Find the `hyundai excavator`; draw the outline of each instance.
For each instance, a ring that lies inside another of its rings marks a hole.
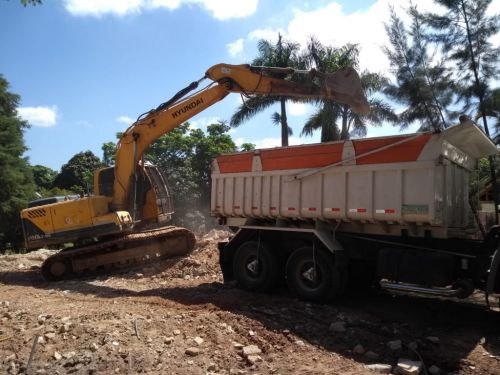
[[[230,93],[239,93],[246,97],[257,94],[303,98],[328,99],[349,105],[356,113],[367,114],[369,109],[358,74],[351,67],[331,74],[323,73],[315,70],[301,71],[288,68],[219,64],[211,67],[201,79],[193,82],[156,108],[144,113],[125,131],[117,144],[114,167],[104,168],[95,173],[93,194],[85,197],[47,198],[31,202],[21,213],[26,248],[30,249],[67,244],[73,244],[46,259],[42,266],[42,275],[49,280],[66,279],[102,269],[121,268],[161,258],[187,255],[195,246],[195,235],[187,229],[168,225],[173,213],[172,201],[165,176],[158,168],[145,161],[143,156],[148,147],[156,140],[197,114],[226,97]],[[206,79],[210,80],[209,84],[199,90],[200,83]]]

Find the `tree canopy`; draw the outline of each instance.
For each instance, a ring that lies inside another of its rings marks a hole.
[[[22,233],[19,212],[34,196],[34,186],[32,173],[27,160],[23,155],[26,150],[22,131],[28,127],[28,123],[20,119],[17,115],[17,108],[21,97],[9,91],[9,82],[0,74],[0,193],[0,248],[4,248],[9,244],[16,247],[21,245]]]
[[[68,189],[80,194],[90,193],[92,191],[93,181],[93,175],[96,170],[104,166],[99,158],[90,151],[84,151],[76,154],[65,164],[61,167],[61,171],[57,175],[54,180],[53,186],[62,189]]]

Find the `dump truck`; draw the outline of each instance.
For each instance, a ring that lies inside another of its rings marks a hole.
[[[26,247],[32,249],[48,246],[64,247],[64,249],[48,258],[42,265],[42,275],[49,280],[60,280],[84,275],[101,270],[105,272],[117,268],[125,268],[162,258],[187,255],[195,246],[195,236],[190,230],[168,224],[174,213],[172,193],[167,184],[167,178],[161,170],[147,161],[144,155],[149,146],[159,138],[199,113],[227,97],[231,92],[247,96],[257,94],[303,98],[332,100],[348,105],[357,113],[365,114],[370,110],[357,73],[353,68],[347,68],[331,73],[325,73],[315,70],[296,70],[291,68],[242,65],[216,64],[208,69],[203,76],[179,91],[168,100],[141,115],[122,135],[117,145],[114,166],[95,171],[94,180],[94,193],[83,197],[52,197],[31,202],[20,214]],[[209,81],[206,86],[199,88],[200,84],[205,80]]]
[[[498,226],[492,227],[483,235],[475,224],[469,201],[469,178],[480,157],[497,154],[497,148],[478,126],[470,121],[440,131],[265,149],[221,155],[212,162],[211,213],[222,224],[230,227],[236,232],[230,241],[219,244],[220,262],[225,282],[235,280],[245,288],[255,291],[267,291],[284,282],[301,299],[312,301],[327,301],[340,295],[353,283],[375,283],[386,289],[452,297],[465,298],[478,288],[488,294],[500,293],[500,259]]]

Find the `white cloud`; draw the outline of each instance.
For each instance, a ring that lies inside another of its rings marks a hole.
[[[49,107],[45,106],[31,107],[21,107],[17,109],[18,115],[24,120],[28,121],[28,123],[34,126],[45,127],[51,127],[56,125],[57,112],[57,108],[55,105]]]
[[[258,0],[241,0],[237,2],[230,0],[64,0],[65,9],[71,14],[77,16],[89,16],[100,17],[104,15],[110,14],[118,16],[123,16],[129,14],[139,13],[143,10],[152,10],[162,8],[173,10],[178,8],[183,5],[196,5],[201,7],[208,11],[214,19],[223,20],[246,17],[255,13],[258,4]]]
[[[123,115],[116,118],[116,121],[127,125],[130,125],[136,121],[132,118],[128,116],[123,116]]]
[[[301,116],[307,113],[308,112],[309,106],[303,103],[298,103],[290,102],[292,103],[287,104],[287,113],[293,116]]]
[[[264,28],[266,29],[258,29],[253,31],[249,33],[248,38],[251,41],[259,40],[263,39],[270,42],[275,43],[277,42],[279,33],[280,34],[284,34],[286,33],[283,29],[279,28],[280,29]]]
[[[322,7],[311,10],[303,10],[295,9],[293,17],[284,29],[278,28],[274,29],[270,28],[258,29],[249,33],[247,38],[250,42],[259,39],[264,39],[272,41],[276,41],[279,32],[287,39],[296,42],[305,47],[311,36],[315,36],[320,42],[328,45],[339,46],[349,43],[358,44],[360,49],[360,60],[361,70],[367,69],[377,72],[389,72],[389,62],[381,47],[388,44],[388,40],[383,23],[389,21],[389,5],[391,3],[403,18],[405,12],[399,12],[401,8],[397,0],[378,0],[369,8],[347,14],[343,9],[341,4],[334,1]],[[431,0],[419,0],[418,5],[419,10],[435,10],[435,3]]]
[[[244,40],[245,39],[241,38],[239,39],[238,39],[232,43],[228,43],[226,46],[229,54],[231,57],[236,57],[240,55],[242,53],[244,45]]]
[[[220,119],[217,117],[199,117],[201,118],[196,118],[192,120],[189,120],[190,128],[193,129],[200,129],[205,130],[207,126],[216,123],[220,122]]]
[[[144,4],[144,0],[65,0],[64,2],[66,10],[71,14],[77,16],[90,16],[99,17],[106,14],[113,14],[119,16],[123,16],[130,13],[139,13]]]
[[[242,142],[251,143],[255,144],[257,149],[267,148],[280,147],[281,145],[281,138],[279,137],[267,137],[267,138],[256,140],[246,140]],[[297,137],[291,136],[293,137],[289,137],[289,145],[296,145],[303,144],[304,140]]]

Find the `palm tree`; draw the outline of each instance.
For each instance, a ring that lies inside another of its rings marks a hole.
[[[282,146],[288,146],[288,136],[292,134],[292,129],[288,126],[286,110],[286,101],[292,99],[291,97],[283,96],[257,95],[253,95],[238,107],[236,111],[232,116],[230,122],[231,126],[236,127],[276,103],[280,103],[280,113],[274,112],[271,118],[273,123],[281,125],[281,140]],[[252,65],[263,66],[286,67],[298,67],[298,55],[299,45],[288,41],[284,41],[280,33],[277,42],[274,46],[271,42],[264,40],[260,40],[258,44],[259,56],[252,61]]]
[[[394,122],[397,118],[391,107],[379,98],[372,97],[373,94],[381,90],[387,84],[387,79],[380,74],[365,72],[361,75],[362,85],[367,95],[371,111],[369,115],[364,116],[354,113],[349,106],[328,100],[317,101],[321,106],[308,120],[302,130],[301,135],[311,136],[315,130],[321,129],[321,142],[349,139],[352,135],[361,137],[367,135],[367,121],[374,125],[379,125],[384,121]],[[330,46],[325,46],[315,39],[311,38],[305,58],[309,67],[313,67],[323,72],[330,73],[349,66],[357,66],[359,52],[356,45],[349,45],[336,49]]]

